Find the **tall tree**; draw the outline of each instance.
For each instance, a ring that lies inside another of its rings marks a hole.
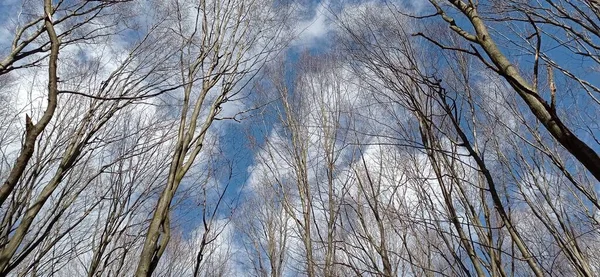
[[[179,115],[177,134],[170,164],[167,182],[158,200],[147,234],[135,276],[150,276],[156,267],[170,239],[169,213],[172,200],[183,179],[203,149],[210,128],[222,109],[224,104],[235,99],[268,58],[279,48],[280,36],[285,26],[281,14],[274,13],[274,2],[256,0],[248,1],[199,1],[169,1],[169,12],[173,14],[170,27],[177,35],[180,82],[182,89],[176,111]]]

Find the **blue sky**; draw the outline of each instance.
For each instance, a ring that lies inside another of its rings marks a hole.
[[[246,114],[249,118],[237,122],[232,120],[220,121],[219,141],[222,158],[222,162],[226,163],[231,162],[232,167],[231,178],[229,180],[228,168],[222,167],[220,181],[221,187],[229,183],[226,195],[226,204],[220,211],[222,218],[230,215],[231,211],[228,207],[235,207],[239,201],[243,201],[244,195],[244,189],[254,161],[254,154],[264,143],[264,139],[269,135],[272,129],[277,123],[276,109],[271,104],[265,105],[261,102],[272,100],[252,96],[261,93],[255,90],[260,89],[256,85],[261,82],[260,73],[247,88],[249,97],[242,99],[245,109],[253,109],[260,104],[261,108]],[[287,69],[285,75],[291,82],[296,76],[295,68],[299,57],[302,53],[308,53],[315,56],[322,55],[331,49],[332,39],[331,32],[333,32],[328,12],[325,8],[327,4],[316,0],[308,0],[301,15],[302,19],[296,25],[297,34],[286,50],[281,53],[282,57],[274,57],[274,60],[283,58]],[[175,216],[180,219],[182,230],[187,233],[201,226],[201,211],[196,203],[189,201],[183,203],[183,206],[175,211]],[[293,89],[293,85],[288,88]]]

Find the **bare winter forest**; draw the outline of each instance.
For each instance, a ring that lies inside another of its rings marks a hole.
[[[600,1],[596,0],[190,0],[1,0],[0,9],[0,276],[258,276],[262,277],[305,276],[600,276]]]

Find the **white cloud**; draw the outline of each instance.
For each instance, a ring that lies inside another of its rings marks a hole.
[[[310,19],[300,21],[295,28],[295,33],[297,34],[297,38],[295,40],[295,45],[306,46],[310,46],[316,43],[321,39],[325,38],[332,30],[332,23],[328,16],[329,11],[326,9],[329,4],[329,0],[316,5],[313,15]]]

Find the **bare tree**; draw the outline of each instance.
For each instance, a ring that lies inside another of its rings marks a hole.
[[[57,64],[60,48],[70,44],[93,39],[99,36],[109,35],[101,28],[94,29],[87,27],[95,18],[102,15],[102,10],[109,9],[116,3],[125,1],[114,1],[104,2],[86,1],[76,4],[60,2],[56,7],[51,1],[44,1],[42,16],[36,16],[30,21],[16,28],[15,36],[9,52],[0,63],[0,75],[3,75],[15,69],[33,66],[40,63],[48,56],[48,92],[47,103],[44,113],[35,125],[28,114],[25,121],[26,134],[19,154],[0,190],[0,206],[7,199],[22,175],[34,151],[36,139],[49,123],[53,116],[57,106],[59,90],[58,85],[58,68]],[[55,25],[61,26],[66,25],[63,32],[59,33],[55,30]],[[33,61],[21,64],[16,62],[32,57]],[[81,32],[82,36],[78,36],[80,29],[88,29]],[[47,39],[42,38],[43,33],[47,33]],[[49,51],[48,55],[37,55]],[[71,36],[72,32],[76,34]]]
[[[559,92],[553,72],[556,69],[579,88],[585,91],[587,95],[578,94],[574,97],[588,97],[597,103],[596,95],[599,91],[596,86],[586,80],[586,74],[563,63],[548,50],[550,45],[557,43],[559,47],[583,59],[581,63],[598,64],[598,54],[597,41],[599,33],[597,28],[598,18],[591,1],[541,1],[509,2],[494,8],[492,4],[469,1],[447,1],[448,5],[443,5],[438,1],[430,1],[439,17],[448,23],[450,29],[462,39],[469,43],[471,47],[439,41],[424,33],[418,33],[442,48],[466,53],[477,58],[490,69],[503,78],[524,102],[552,136],[580,162],[596,179],[600,181],[600,158],[592,145],[598,142],[581,139],[586,133],[574,132],[572,127],[568,127],[567,117],[561,114],[561,98],[557,98],[557,93],[566,95],[566,87]],[[511,61],[512,54],[498,45],[506,40],[518,47],[514,54],[526,54],[533,65],[529,73],[525,73],[525,67],[517,65],[517,61]],[[548,69],[547,87],[542,88],[539,83],[542,79],[544,62]],[[506,36],[489,31],[495,27],[508,29],[510,33]],[[462,18],[455,18],[450,14],[450,10],[457,11]],[[545,99],[541,96],[548,90],[551,99]],[[525,24],[527,36],[520,29],[519,25]],[[563,35],[574,39],[565,39]]]
[[[114,65],[114,70],[107,72],[105,64],[93,58],[78,60],[71,60],[65,57],[58,63],[59,51],[75,53],[79,43],[87,42],[93,45],[103,45],[111,33],[104,30],[115,26],[99,24],[103,16],[112,17],[113,5],[124,1],[95,3],[87,1],[79,4],[45,1],[44,6],[44,26],[40,28],[48,33],[50,52],[48,59],[48,101],[38,109],[34,100],[26,105],[32,106],[33,117],[41,109],[41,119],[34,125],[30,116],[26,114],[25,133],[19,151],[2,187],[2,206],[4,211],[1,229],[2,237],[0,267],[4,275],[16,268],[35,251],[36,255],[27,268],[37,268],[44,256],[50,252],[97,208],[101,200],[87,201],[85,196],[102,182],[101,177],[115,164],[127,159],[134,159],[160,143],[150,140],[148,145],[134,146],[112,160],[97,153],[107,150],[114,143],[119,141],[117,133],[121,133],[123,141],[144,131],[137,133],[115,132],[117,118],[127,114],[126,110],[136,101],[173,89],[166,80],[170,77],[161,70],[169,55],[154,50],[161,45],[159,41],[149,42],[153,29],[124,49],[128,55]],[[70,26],[65,33],[57,34],[53,27],[63,21],[55,17],[66,13]],[[26,48],[16,47],[11,54],[20,59],[19,52]],[[13,75],[24,70],[13,66],[8,67]],[[73,71],[67,65],[80,67],[81,71]],[[143,63],[146,58],[155,59],[152,63]],[[35,57],[42,63],[45,59],[43,55]],[[90,27],[92,21],[102,27]],[[24,29],[33,28],[35,24],[27,25]],[[101,192],[99,197],[104,197],[109,193]],[[46,46],[40,46],[39,53]],[[25,54],[35,56],[36,52]],[[15,41],[20,39],[20,32]],[[59,66],[66,66],[59,71]]]
[[[343,3],[322,9],[337,26],[324,26],[319,13],[314,26],[299,23],[308,30],[328,27],[327,50],[288,44],[289,18],[296,4],[266,0],[74,1],[27,0],[5,22],[12,41],[0,41],[0,98],[0,275],[31,276],[65,275],[110,276],[229,276],[238,274],[239,264],[256,276],[366,276],[493,276],[598,275],[600,242],[597,183],[600,178],[597,113],[599,85],[595,79],[600,61],[600,6],[593,0],[502,1],[430,0],[429,5],[415,9],[386,2]],[[246,186],[238,187],[234,162],[225,159],[227,120],[239,122],[241,114],[255,116],[248,128],[256,147]]]
[[[171,202],[181,182],[202,150],[210,128],[226,102],[233,101],[273,51],[277,50],[279,37],[283,27],[272,12],[272,3],[268,1],[201,1],[197,3],[185,1],[171,1],[170,5],[173,15],[172,28],[178,36],[179,74],[183,90],[176,111],[179,115],[178,129],[169,169],[169,176],[163,191],[158,200],[145,240],[136,274],[138,276],[150,276],[167,246],[170,237],[169,214]]]
[[[441,240],[443,246],[430,244],[454,269],[453,275],[503,276],[528,271],[537,276],[559,273],[593,276],[592,258],[581,248],[579,239],[587,235],[594,237],[595,219],[587,214],[596,209],[596,196],[584,171],[577,176],[575,168],[564,165],[572,153],[566,155],[558,146],[564,143],[544,136],[523,109],[531,109],[508,97],[507,86],[497,79],[487,77],[481,82],[482,76],[494,76],[487,63],[478,68],[471,58],[482,59],[475,48],[453,46],[454,52],[443,52],[441,56],[433,55],[427,46],[418,51],[409,35],[413,30],[396,26],[420,26],[394,7],[386,6],[387,14],[375,13],[367,8],[351,21],[341,22],[348,40],[346,44],[357,64],[356,68],[361,76],[372,74],[369,84],[383,99],[408,111],[415,118],[403,123],[396,139],[402,144],[422,150],[428,159],[416,169],[430,170],[430,176],[425,175],[422,182],[435,188],[435,196],[425,191],[417,197],[425,203],[429,214],[424,218],[411,218],[411,229],[422,224]],[[444,38],[451,42],[465,34],[451,35],[435,33],[435,47],[439,47]],[[419,265],[427,272],[439,272],[432,263]],[[540,248],[552,240],[551,258]],[[411,120],[419,128],[415,137],[409,129]],[[413,263],[419,259],[410,252],[408,262]],[[471,6],[468,10],[469,16],[476,11]],[[536,220],[523,220],[528,214]],[[509,141],[513,152],[506,152]],[[550,75],[548,81],[554,86]],[[434,65],[436,60],[443,65]]]
[[[272,181],[268,178],[269,172],[259,172],[258,168],[252,173],[255,179],[258,184],[253,184],[253,194],[249,199],[245,200],[241,210],[237,215],[235,225],[240,234],[243,238],[245,251],[248,254],[247,259],[242,260],[243,263],[250,263],[255,276],[274,277],[280,277],[284,275],[288,253],[287,247],[289,247],[288,241],[291,233],[291,218],[283,209],[283,197],[276,188],[272,190],[268,185]],[[268,187],[254,187],[256,185],[263,185]]]

